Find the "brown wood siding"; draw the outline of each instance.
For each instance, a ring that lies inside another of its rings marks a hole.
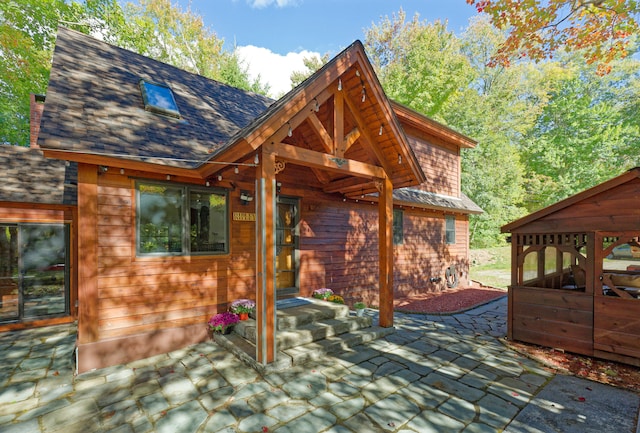
[[[404,208],[404,244],[395,246],[395,260],[394,277],[396,282],[395,287],[397,295],[406,296],[426,292],[435,292],[447,289],[445,281],[445,272],[448,267],[455,265],[459,279],[459,286],[468,285],[468,272],[469,268],[468,255],[468,218],[464,216],[456,216],[456,244],[449,244],[445,243],[445,218],[444,213],[419,210],[413,210]],[[429,282],[430,277],[443,279],[439,282]]]
[[[636,299],[626,299],[604,296],[596,296],[594,308],[594,348],[615,355],[629,356],[635,358],[635,365],[640,365],[640,301]],[[623,358],[622,362],[629,362]]]
[[[315,288],[328,287],[343,296],[348,303],[363,299],[366,303],[377,305],[378,301],[379,264],[378,257],[378,218],[376,205],[364,200],[343,202],[334,197],[309,194],[302,199],[300,233],[301,238],[300,291],[302,296],[309,296]],[[448,266],[455,265],[460,275],[460,285],[468,284],[468,219],[464,216],[456,216],[456,244],[448,245],[444,242],[445,224],[444,214],[430,211],[404,209],[404,244],[394,246],[394,294],[403,296],[427,291],[437,291],[446,289],[444,281],[445,271]],[[427,280],[431,277],[442,277],[441,283],[431,283]]]
[[[405,128],[408,135],[407,138],[428,181],[414,188],[416,188],[426,191],[456,197],[460,197],[460,151],[458,147],[448,144],[429,136],[425,136],[412,128]]]
[[[557,347],[580,354],[593,355],[593,347],[592,331],[593,323],[593,297],[589,294],[561,290],[520,287],[512,287],[510,291],[510,303],[513,309],[511,322],[509,324],[509,331],[514,340],[518,340],[550,347]]]
[[[253,297],[254,286],[255,248],[253,241],[255,234],[255,222],[240,222],[231,224],[231,254],[226,255],[179,257],[136,257],[135,208],[135,185],[133,179],[110,172],[99,176],[98,184],[98,323],[100,339],[129,336],[142,333],[205,323],[210,316],[226,306],[227,302],[238,297]],[[239,206],[238,191],[230,194],[230,211]]]

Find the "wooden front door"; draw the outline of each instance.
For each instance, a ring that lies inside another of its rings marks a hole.
[[[276,231],[276,281],[277,299],[293,297],[299,295],[298,276],[298,260],[299,256],[298,245],[299,234],[298,232],[299,212],[298,199],[279,197],[277,204]]]

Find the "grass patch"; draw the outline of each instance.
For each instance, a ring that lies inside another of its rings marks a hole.
[[[470,271],[470,278],[483,284],[494,287],[506,289],[511,282],[511,247],[509,246],[472,250],[470,252],[470,260],[471,264]]]

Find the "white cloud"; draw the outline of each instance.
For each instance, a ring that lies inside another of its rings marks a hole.
[[[237,48],[238,55],[244,62],[248,68],[248,72],[251,79],[255,79],[259,75],[262,82],[267,82],[270,86],[270,94],[274,97],[278,97],[291,90],[291,84],[290,77],[291,73],[295,71],[304,70],[303,58],[307,57],[316,56],[320,57],[320,53],[304,50],[297,53],[293,52],[282,55],[273,52],[266,48],[249,45],[247,46],[241,46]]]
[[[267,7],[274,3],[279,7],[295,6],[298,2],[298,0],[248,0],[248,3],[254,8],[262,8]]]

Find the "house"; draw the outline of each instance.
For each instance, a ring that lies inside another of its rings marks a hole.
[[[387,98],[358,40],[300,85],[277,101],[198,76],[60,27],[37,143],[46,161],[65,161],[77,168],[77,203],[72,211],[69,316],[78,320],[78,366],[79,372],[140,358],[205,340],[205,321],[237,298],[257,300],[257,361],[268,365],[275,357],[275,299],[311,295],[315,288],[329,287],[350,303],[361,300],[380,307],[380,326],[393,326],[393,295],[444,289],[443,277],[448,268],[460,285],[468,284],[468,216],[482,211],[460,191],[460,150],[476,146],[474,141]]]
[[[638,263],[633,261],[631,250],[639,246],[640,234],[640,215],[634,201],[640,196],[640,168],[635,168],[619,176],[504,226],[501,231],[511,234],[512,256],[512,281],[508,295],[508,338],[640,366],[640,329],[637,325],[640,314],[640,276]],[[618,257],[613,253],[624,245],[629,252],[628,257]]]

